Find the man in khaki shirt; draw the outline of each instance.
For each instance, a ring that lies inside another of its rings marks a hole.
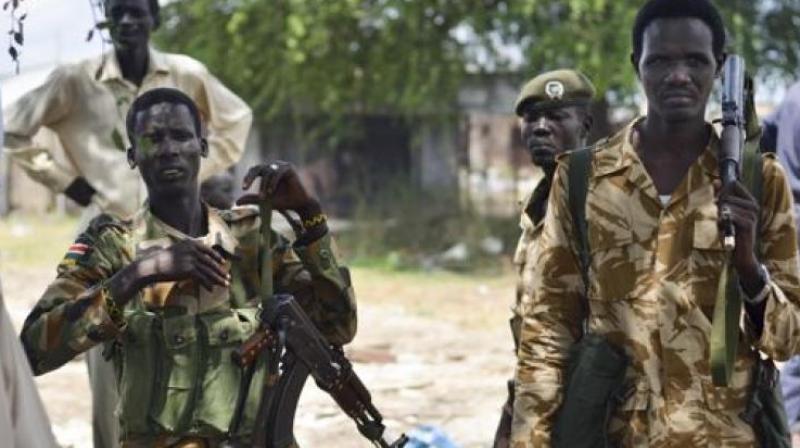
[[[188,94],[197,104],[203,116],[208,135],[210,150],[201,172],[201,180],[223,171],[238,161],[243,153],[252,118],[251,110],[243,101],[222,84],[199,62],[187,56],[159,52],[148,45],[149,33],[158,23],[158,2],[145,0],[107,0],[106,7],[109,21],[113,24],[114,51],[95,58],[55,69],[44,84],[25,95],[7,109],[5,115],[5,147],[13,161],[20,165],[30,177],[57,193],[64,193],[81,205],[90,207],[86,214],[93,216],[102,211],[124,217],[136,212],[145,196],[145,191],[137,173],[129,169],[125,154],[128,144],[123,120],[133,99],[142,92],[158,87],[174,87]],[[54,131],[63,146],[67,162],[61,162],[54,155],[54,148],[37,145],[34,136],[42,126]]]
[[[123,217],[131,215],[140,207],[146,196],[146,190],[137,172],[130,169],[125,150],[129,145],[125,129],[125,117],[132,102],[139,94],[157,87],[174,87],[189,95],[198,106],[208,135],[209,157],[204,160],[200,175],[201,180],[224,170],[238,161],[243,153],[252,118],[251,110],[244,102],[212,76],[201,63],[187,56],[159,52],[149,46],[150,32],[159,25],[159,6],[157,0],[106,0],[104,4],[115,51],[75,64],[57,68],[43,85],[25,95],[7,109],[5,116],[5,145],[7,153],[33,178],[55,192],[63,193],[85,208],[81,229],[95,216],[101,212]],[[114,415],[117,399],[112,365],[102,358],[100,348],[87,353],[93,397],[94,446],[115,447],[118,440],[117,420]],[[63,147],[66,163],[60,163],[53,148],[37,145],[33,137],[42,126],[54,131]]]
[[[555,164],[555,155],[585,146],[592,120],[589,108],[595,89],[590,80],[580,72],[568,68],[543,73],[535,77],[524,85],[515,104],[515,112],[519,119],[519,125],[522,139],[530,153],[534,166],[541,168],[535,189],[524,200],[520,219],[521,235],[515,252],[513,261],[519,273],[515,300],[510,321],[515,350],[519,343],[519,334],[524,308],[530,300],[524,285],[530,281],[535,263],[537,242],[540,234]],[[507,448],[510,435],[514,396],[513,381],[509,381],[509,396],[505,404],[495,437],[494,448]]]
[[[635,120],[614,136],[600,143],[592,155],[585,207],[586,234],[589,251],[586,281],[579,260],[579,245],[570,205],[569,156],[559,158],[538,250],[536,277],[530,286],[534,299],[525,310],[520,343],[512,437],[512,448],[549,447],[564,398],[570,351],[585,332],[601,337],[626,356],[625,393],[610,400],[603,390],[581,390],[578,382],[569,384],[585,409],[604,409],[608,444],[621,447],[758,447],[760,427],[746,422],[744,415],[755,380],[753,368],[762,353],[778,361],[800,352],[800,283],[792,198],[784,170],[772,155],[764,155],[760,204],[740,182],[720,187],[718,164],[719,139],[705,118],[706,104],[725,60],[725,28],[717,8],[707,0],[649,0],[639,11],[632,34],[633,52],[631,59],[648,101],[647,115]],[[745,301],[734,370],[728,387],[716,387],[711,377],[710,340],[718,282],[728,257],[720,237],[720,214],[727,209],[735,228],[735,248],[729,256]],[[564,431],[580,431],[580,427],[563,422]]]

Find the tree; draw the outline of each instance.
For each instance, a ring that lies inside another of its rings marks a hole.
[[[592,77],[603,97],[615,105],[630,103],[636,90],[635,75],[628,62],[631,25],[642,0],[270,0],[175,0],[166,7],[164,25],[158,40],[167,49],[188,53],[202,60],[220,77],[251,103],[263,123],[284,118],[295,124],[303,122],[303,135],[340,135],[349,131],[347,117],[354,113],[390,113],[411,118],[454,111],[459,86],[470,72],[493,73],[512,71],[522,78],[549,68],[572,66],[582,69]],[[765,80],[785,79],[796,73],[800,51],[800,3],[795,0],[718,0],[734,38],[733,46]],[[524,56],[520,62],[507,55],[509,48]]]

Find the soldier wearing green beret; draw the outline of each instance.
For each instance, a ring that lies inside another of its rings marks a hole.
[[[589,108],[596,89],[587,77],[576,70],[563,69],[543,73],[528,81],[522,88],[514,107],[515,112],[518,117],[522,140],[530,153],[534,164],[542,169],[544,175],[533,191],[523,202],[520,225],[522,231],[513,259],[518,272],[515,302],[512,308],[511,328],[516,351],[519,342],[521,322],[524,308],[530,300],[529,291],[535,265],[537,241],[540,234],[555,165],[556,156],[564,152],[585,146],[592,123],[592,119]],[[509,397],[503,408],[494,443],[495,448],[507,447],[509,443],[514,397],[514,384],[512,379],[509,383]]]

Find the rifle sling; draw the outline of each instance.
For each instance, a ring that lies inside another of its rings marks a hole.
[[[588,227],[586,219],[586,206],[588,191],[588,184],[591,167],[592,153],[592,148],[585,148],[571,153],[568,168],[568,198],[570,210],[572,216],[574,236],[578,244],[577,252],[584,289],[582,300],[584,311],[584,316],[582,327],[585,335],[588,329],[588,321],[590,313],[590,308],[588,296],[590,259],[588,237]]]
[[[727,387],[733,372],[739,340],[739,327],[743,303],[742,294],[737,273],[731,262],[731,254],[727,255],[719,280],[716,295],[710,343],[710,363],[713,384],[718,387]],[[754,138],[746,142],[743,153],[742,174],[742,182],[751,193],[759,205],[762,204],[763,162],[758,145],[759,138]],[[760,235],[761,231],[761,220],[759,219],[756,237],[756,254],[761,255]]]

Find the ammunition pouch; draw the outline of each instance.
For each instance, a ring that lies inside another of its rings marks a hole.
[[[195,434],[219,437],[226,433],[235,409],[243,371],[231,360],[231,354],[257,327],[257,311],[253,309],[229,309],[196,315],[180,315],[171,317],[139,309],[131,312],[126,317],[127,327],[123,334],[121,346],[114,359],[119,381],[120,400],[118,408],[123,440],[148,438],[164,433]],[[251,392],[247,397],[241,432],[245,434],[252,431],[265,369],[263,362],[257,367]]]
[[[601,336],[588,332],[571,349],[564,385],[564,397],[562,405],[556,417],[551,438],[553,448],[590,448],[609,447],[608,434],[608,425],[613,412],[625,399],[627,390],[625,376],[629,361],[624,353]]]

